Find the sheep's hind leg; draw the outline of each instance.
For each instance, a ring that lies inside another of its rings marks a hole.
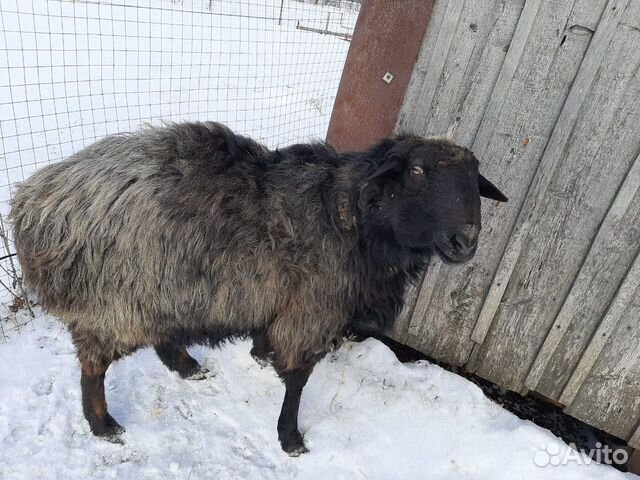
[[[158,356],[161,360],[169,369],[178,373],[183,378],[194,380],[201,380],[206,378],[206,375],[209,371],[201,366],[194,358],[189,355],[185,346],[172,342],[164,342],[154,347]]]
[[[124,428],[118,424],[108,412],[104,389],[104,384],[105,374],[112,360],[102,359],[98,361],[93,361],[79,353],[81,368],[81,378],[82,400],[84,414],[94,435],[104,437],[108,440],[117,443],[122,443],[118,436],[124,432]]]

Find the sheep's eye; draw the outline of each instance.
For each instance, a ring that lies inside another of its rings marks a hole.
[[[416,165],[416,166],[411,167],[410,173],[412,174],[410,175],[422,175],[424,174],[424,170],[419,166]]]

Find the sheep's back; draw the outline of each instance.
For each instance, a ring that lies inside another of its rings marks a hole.
[[[213,308],[205,298],[212,294],[212,277],[229,277],[229,272],[211,272],[232,256],[232,250],[255,247],[259,230],[260,208],[255,176],[245,168],[242,175],[229,175],[221,171],[216,174],[216,162],[225,162],[223,149],[218,156],[212,149],[211,138],[201,138],[200,144],[180,145],[180,135],[165,129],[155,129],[135,135],[109,137],[57,164],[43,168],[18,187],[12,203],[12,218],[16,246],[26,285],[35,291],[44,308],[70,321],[93,318],[103,326],[125,322],[143,326],[143,330],[162,328],[162,317],[184,317],[187,322]],[[189,150],[199,148],[208,154],[209,164],[203,169],[204,158],[188,157]],[[243,202],[236,201],[240,192]]]
[[[313,302],[326,302],[342,315],[342,308],[336,293],[346,290],[349,279],[341,274],[346,254],[329,230],[320,192],[334,166],[321,163],[295,166],[267,163],[264,147],[241,137],[229,138],[225,128],[214,124],[185,124],[166,129],[149,129],[140,134],[109,137],[59,163],[42,169],[17,188],[12,207],[16,246],[26,285],[35,291],[42,306],[77,328],[98,333],[117,344],[144,345],[176,329],[187,331],[215,327],[233,335],[261,327],[294,298],[304,298],[304,310],[315,313],[319,308]],[[336,312],[335,325],[343,321]]]

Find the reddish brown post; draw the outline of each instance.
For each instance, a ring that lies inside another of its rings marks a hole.
[[[328,129],[327,141],[339,151],[360,150],[366,149],[378,140],[388,136],[392,133],[424,36],[430,18],[434,0],[363,0]]]

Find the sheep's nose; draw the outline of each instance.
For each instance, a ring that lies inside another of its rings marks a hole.
[[[450,238],[452,246],[461,254],[465,256],[474,252],[477,245],[478,238],[480,229],[478,225],[472,224],[468,224],[456,231]]]

